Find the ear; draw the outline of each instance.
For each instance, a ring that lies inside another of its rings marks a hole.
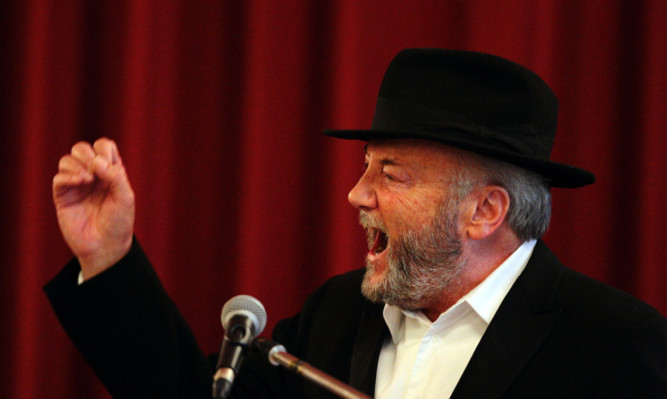
[[[470,238],[474,240],[481,240],[493,234],[503,223],[509,208],[510,200],[509,193],[502,187],[494,185],[481,188],[471,194],[470,211],[467,222],[467,233]]]

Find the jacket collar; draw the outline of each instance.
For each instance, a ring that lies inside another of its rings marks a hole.
[[[355,340],[349,378],[349,384],[372,397],[374,394],[377,368],[379,356],[384,340],[390,336],[389,330],[384,321],[382,314],[384,304],[373,303],[365,301],[361,316],[359,327]]]
[[[555,256],[542,241],[538,241],[532,256],[525,269],[508,293],[480,342],[453,393],[451,398],[500,398],[522,370],[550,332],[562,310],[553,306],[553,300],[563,272],[563,267]]]

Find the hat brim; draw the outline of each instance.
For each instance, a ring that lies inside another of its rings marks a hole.
[[[440,132],[436,134],[428,132],[418,131],[362,130],[350,130],[324,130],[323,133],[328,136],[343,139],[368,141],[374,139],[396,139],[401,138],[424,139],[438,142],[515,165],[536,173],[545,178],[548,184],[553,187],[568,188],[577,188],[595,183],[595,176],[589,171],[569,165],[548,161],[528,156],[518,155],[514,152],[505,151],[496,147],[463,139],[455,134],[451,137],[444,135]]]

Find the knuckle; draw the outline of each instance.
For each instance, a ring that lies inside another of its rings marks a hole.
[[[80,141],[73,146],[70,155],[76,159],[84,160],[91,157],[89,156],[94,152],[90,144],[84,141]]]
[[[59,173],[55,175],[52,180],[52,186],[55,190],[56,189],[63,186],[64,184],[63,174]]]
[[[114,146],[115,146],[115,142],[107,137],[102,137],[98,139],[97,139],[94,144],[95,148],[99,147],[102,148],[108,148]]]
[[[90,147],[90,144],[84,141],[79,141],[72,146],[71,153],[74,154],[84,150],[88,147]]]
[[[97,140],[96,140],[93,146],[94,149],[97,154],[101,155],[109,160],[111,160],[113,156],[114,151],[116,151],[116,143],[112,140],[106,137],[103,137]]]

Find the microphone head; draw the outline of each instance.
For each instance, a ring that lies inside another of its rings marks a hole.
[[[253,323],[255,337],[262,332],[266,325],[267,319],[267,315],[264,307],[258,299],[248,295],[238,295],[227,301],[223,307],[221,315],[222,324],[224,329],[228,331],[231,318],[237,315],[246,315]]]

